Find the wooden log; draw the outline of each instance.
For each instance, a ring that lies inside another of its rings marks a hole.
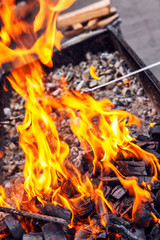
[[[2,207],[0,207],[0,212],[10,213],[14,215],[17,215],[29,218],[36,219],[41,221],[52,222],[61,224],[65,226],[69,225],[68,224],[65,220],[60,218],[48,216],[36,213],[32,213],[24,211],[22,211],[10,208]]]
[[[86,29],[92,30],[96,28],[98,23],[98,18],[94,18],[94,19],[89,20],[87,24]]]
[[[81,34],[84,30],[83,25],[81,23],[77,23],[73,25],[72,28],[74,29],[67,31],[65,31],[64,34],[65,37],[69,37]]]
[[[88,6],[75,11],[70,12],[59,16],[57,20],[57,27],[60,28],[65,28],[74,24],[78,23],[82,23],[94,18],[95,18],[108,15],[110,12],[110,0],[102,0],[102,1],[95,3],[92,4]]]
[[[42,231],[44,236],[44,240],[67,240],[67,239],[62,228],[60,224],[52,223],[48,223],[46,224],[42,227]]]
[[[8,228],[15,240],[21,240],[24,233],[25,233],[24,230],[21,225],[19,221],[15,219],[12,215],[7,215],[5,218],[5,222]]]

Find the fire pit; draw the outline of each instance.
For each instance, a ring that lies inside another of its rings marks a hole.
[[[152,98],[155,109],[159,110],[158,101],[159,90],[158,81],[149,71],[140,74],[139,78],[125,79],[124,83],[101,90],[94,93],[84,94],[82,89],[110,80],[119,74],[124,74],[130,71],[130,64],[132,69],[142,67],[143,64],[116,31],[116,27],[114,24],[107,28],[91,32],[91,35],[85,33],[63,43],[63,51],[55,51],[53,58],[54,68],[44,66],[46,60],[42,60],[43,66],[37,61],[15,70],[8,76],[3,76],[2,83],[4,117],[0,120],[5,130],[5,143],[6,154],[3,169],[5,173],[4,190],[1,186],[1,202],[0,211],[10,214],[3,215],[0,224],[1,239],[87,239],[153,239],[160,236],[159,225],[159,193],[160,189],[159,178],[159,123],[159,117],[155,110],[148,106],[149,100],[144,91]],[[131,114],[135,110],[136,115],[140,111],[144,129],[140,135],[136,127],[130,128],[131,138],[127,127],[133,124],[141,125],[139,119]],[[92,64],[95,68],[95,80],[90,76]],[[9,94],[13,91],[9,106],[5,100]],[[21,96],[12,90],[7,82],[6,77],[8,78],[12,86]],[[147,126],[151,121],[150,136],[145,136],[148,131]],[[18,139],[26,157],[24,166],[24,156],[18,145]],[[120,110],[115,109],[109,97],[114,101],[114,105]],[[12,128],[17,125],[18,134]],[[148,83],[149,88],[145,85],[144,81]],[[142,112],[138,109],[144,107]],[[131,113],[123,111],[128,109]]]

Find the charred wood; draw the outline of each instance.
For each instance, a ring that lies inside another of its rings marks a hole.
[[[88,226],[84,225],[77,233],[74,240],[86,240],[90,239],[91,240],[95,238],[93,237],[92,236],[92,231]]]
[[[47,214],[45,215],[56,217],[61,218],[65,220],[69,223],[71,219],[72,215],[71,211],[60,206],[52,204],[46,204],[44,207],[44,214]]]
[[[69,225],[68,224],[65,220],[60,218],[48,216],[35,213],[25,212],[27,211],[22,211],[14,209],[2,207],[0,207],[0,212],[10,213],[14,215],[17,215],[25,217],[39,220],[44,221],[57,223],[61,224],[65,226]]]
[[[1,233],[6,230],[7,230],[7,227],[4,219],[0,221],[0,233]]]
[[[95,239],[96,240],[101,240],[106,239],[107,235],[106,232],[102,232],[104,233],[100,233]]]
[[[119,171],[120,171],[121,173],[122,171],[125,176],[146,176],[147,174],[146,169],[145,162],[141,161],[117,161]]]
[[[19,221],[15,219],[12,215],[7,215],[5,218],[5,222],[10,232],[14,238],[16,240],[21,240],[24,233],[25,233],[24,230],[21,225]]]
[[[112,197],[113,197],[118,200],[120,199],[125,195],[126,191],[124,188],[119,185],[117,185],[112,191],[111,193]]]
[[[127,229],[132,229],[133,225],[133,222],[130,221],[124,218],[118,217],[110,214],[109,217],[110,224],[124,225]]]
[[[153,216],[152,218],[150,207],[149,208],[148,203],[143,203],[145,204],[139,204],[141,205],[137,206],[137,208],[133,217],[133,220],[137,227],[144,228],[148,228],[150,224],[153,219]]]
[[[101,181],[106,182],[106,183],[108,186],[115,187],[116,185],[120,184],[120,182],[118,178],[119,177],[103,177],[102,176]]]
[[[114,224],[110,226],[109,229],[111,231],[115,233],[116,232],[120,233],[122,237],[122,239],[125,238],[123,239],[134,240],[140,240],[140,238],[136,236],[136,235],[131,232],[126,228],[125,227],[124,225],[122,225]]]
[[[90,197],[86,198],[85,196],[84,198],[76,199],[75,200],[72,204],[74,208],[75,218],[76,222],[77,220],[81,221],[86,217],[90,215],[92,213],[93,209],[93,205]]]
[[[43,240],[43,234],[41,233],[30,233],[28,234],[24,234],[22,240]]]
[[[144,230],[145,229],[140,228],[136,228],[133,230],[135,230],[134,234],[138,237],[139,237],[140,240],[146,240],[146,236]]]
[[[61,225],[56,223],[49,223],[45,224],[42,228],[42,231],[44,236],[44,240],[67,240],[67,239],[64,233],[63,229]]]
[[[160,122],[159,124],[155,124],[154,126],[150,128],[149,133],[151,137],[152,140],[160,142]]]
[[[157,194],[156,192],[156,197],[154,203],[155,208],[159,213],[160,211],[160,190],[158,190]]]
[[[150,234],[150,239],[153,240],[159,240],[160,238],[160,225],[158,224],[156,225],[152,228],[152,230]]]

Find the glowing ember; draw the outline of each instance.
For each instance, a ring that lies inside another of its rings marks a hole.
[[[150,126],[153,127],[154,127],[156,123],[150,123]]]
[[[125,84],[130,84],[131,83],[129,79],[127,78],[128,79],[124,79],[123,82]]]
[[[100,79],[96,74],[96,73],[97,70],[95,66],[90,66],[90,73],[91,77],[97,80],[101,80]]]
[[[149,188],[140,186],[136,177],[125,177],[115,166],[116,161],[120,158],[122,159],[133,158],[137,160],[142,160],[152,165],[153,175],[153,181],[157,178],[157,174],[160,168],[158,161],[155,156],[142,150],[138,146],[133,143],[134,139],[130,136],[127,126],[134,124],[140,125],[138,118],[124,111],[116,111],[112,103],[107,98],[97,102],[90,96],[86,94],[74,91],[72,92],[68,91],[64,80],[62,77],[63,88],[63,92],[60,98],[56,98],[45,91],[45,88],[43,83],[44,73],[39,62],[33,62],[34,58],[33,54],[37,54],[42,63],[51,66],[52,51],[54,46],[60,49],[60,41],[62,34],[56,30],[56,20],[59,12],[69,7],[75,0],[70,1],[60,0],[55,2],[40,0],[38,1],[39,11],[32,23],[27,23],[22,20],[16,18],[16,13],[11,6],[15,3],[11,0],[4,0],[2,6],[2,17],[3,27],[0,34],[1,38],[0,47],[0,59],[1,65],[10,61],[14,67],[17,63],[30,63],[25,67],[14,70],[8,78],[12,86],[19,94],[25,98],[25,117],[23,123],[16,128],[20,135],[19,143],[25,154],[25,164],[23,173],[25,178],[24,187],[26,193],[25,200],[21,202],[14,196],[17,209],[28,203],[27,209],[37,212],[34,202],[35,197],[44,205],[49,202],[59,206],[63,206],[72,212],[72,218],[69,226],[74,226],[73,219],[81,214],[80,204],[94,202],[96,211],[102,216],[101,223],[105,228],[107,223],[105,216],[109,212],[116,212],[111,203],[106,199],[102,190],[103,186],[101,181],[96,185],[92,179],[98,170],[102,178],[104,174],[114,173],[119,179],[122,185],[134,199],[133,209],[132,213],[133,217],[139,207],[144,203],[151,199]],[[60,139],[56,126],[58,121],[52,118],[52,112],[57,111],[61,119],[65,113],[69,119],[71,131],[79,138],[82,150],[87,153],[90,161],[93,167],[92,177],[85,176],[68,160],[69,148],[68,144]],[[71,193],[69,197],[61,193],[65,182],[70,183]],[[2,186],[0,192],[0,205],[5,206],[5,195]],[[96,69],[92,66],[90,72],[93,78],[99,79],[95,73]],[[21,38],[24,33],[26,36],[24,45]],[[12,48],[12,40],[16,43],[16,48]],[[41,34],[39,36],[39,30],[43,30]],[[87,215],[87,222],[91,221]],[[90,149],[92,150],[92,154],[88,153]],[[76,226],[77,231],[81,226]],[[99,207],[100,202],[101,210]]]

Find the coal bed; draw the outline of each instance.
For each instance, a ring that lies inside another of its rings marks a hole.
[[[67,115],[60,116],[55,110],[51,117],[56,120],[58,119],[56,126],[61,140],[67,143],[70,147],[68,158],[81,173],[83,175],[93,179],[93,184],[97,186],[102,181],[104,194],[107,200],[111,201],[118,214],[112,214],[106,209],[100,208],[104,204],[99,197],[99,207],[95,215],[94,203],[88,198],[84,198],[80,205],[75,205],[75,209],[79,207],[80,211],[75,212],[75,223],[84,222],[84,223],[76,234],[74,228],[66,230],[58,224],[49,223],[44,225],[41,221],[39,224],[35,223],[34,228],[35,233],[25,234],[23,229],[16,235],[14,230],[12,231],[13,226],[10,226],[10,222],[14,222],[16,229],[20,229],[18,220],[4,217],[7,224],[5,231],[7,232],[7,226],[12,235],[10,239],[19,239],[22,235],[24,239],[54,239],[58,236],[58,239],[74,239],[78,240],[83,239],[132,239],[136,240],[155,239],[155,236],[160,236],[159,224],[156,225],[150,212],[151,210],[158,218],[160,185],[158,181],[151,183],[152,172],[151,167],[141,160],[131,159],[120,159],[115,164],[116,168],[126,176],[136,176],[140,186],[143,186],[143,182],[150,183],[151,187],[151,192],[154,203],[143,204],[143,209],[139,209],[137,214],[133,221],[128,220],[131,216],[133,200],[128,194],[126,190],[121,184],[118,178],[112,172],[108,175],[105,173],[102,179],[97,169],[96,175],[92,175],[93,169],[88,158],[88,154],[81,148],[80,143],[76,135],[72,133]],[[118,49],[114,49],[110,39],[106,38],[106,34],[102,33],[94,38],[94,41],[86,40],[92,43],[89,46],[81,42],[77,45],[73,45],[61,52],[55,53],[54,60],[54,68],[43,76],[44,81],[45,91],[58,99],[63,95],[64,90],[61,85],[61,80],[62,76],[66,79],[69,90],[82,91],[87,88],[91,88],[112,80],[128,73],[133,70]],[[131,135],[135,138],[138,145],[144,149],[155,154],[157,158],[160,158],[159,142],[160,138],[159,133],[160,129],[159,125],[160,119],[157,112],[157,108],[153,105],[157,99],[150,101],[150,94],[146,95],[143,83],[136,76],[89,93],[96,100],[100,100],[106,98],[111,100],[117,110],[125,110],[135,115],[140,119],[142,127],[140,128],[133,126],[129,128]],[[23,121],[25,112],[24,107],[24,100],[16,93],[12,89],[12,95],[10,99],[10,104],[4,104],[3,112],[5,118],[1,121],[1,125],[4,129],[4,142],[5,154],[3,158],[3,185],[9,192],[12,187],[19,187],[19,195],[23,195],[22,188],[23,179],[24,155],[18,144],[19,137],[15,127]],[[70,220],[70,211],[65,209],[61,210],[54,210],[53,205],[46,206],[40,210],[40,214],[52,215],[56,217],[58,211],[58,217],[62,217],[62,212],[66,212],[64,219]],[[96,75],[101,79],[97,80],[92,78],[90,74],[90,66],[96,67]],[[69,183],[63,183],[63,194],[71,194],[68,189]],[[96,227],[92,228],[87,221],[88,215]],[[100,221],[102,215],[107,227],[105,230]],[[150,123],[157,124],[152,127],[150,127]],[[89,153],[92,155],[92,148]],[[57,231],[58,235],[54,235]],[[80,50],[75,51],[75,48]],[[5,79],[3,84],[6,84]]]

